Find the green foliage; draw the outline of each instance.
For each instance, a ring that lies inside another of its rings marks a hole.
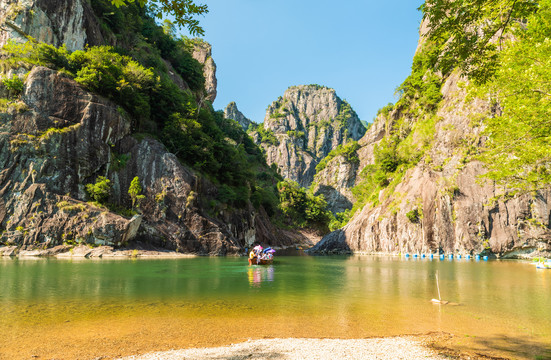
[[[41,65],[50,67],[54,69],[63,69],[78,82],[89,90],[110,98],[120,104],[134,117],[141,120],[149,118],[150,113],[149,98],[150,92],[158,86],[159,79],[155,77],[152,69],[147,69],[127,56],[123,56],[115,52],[113,48],[108,46],[93,47],[68,53],[65,47],[57,48],[48,44],[27,42],[23,44],[9,43],[3,48],[3,52],[7,55],[12,63],[22,62],[34,65]]]
[[[293,181],[289,180],[285,180],[278,183],[277,187],[279,191],[280,201],[280,207],[284,215],[289,218],[293,222],[295,226],[300,226],[327,227],[328,224],[332,217],[330,212],[327,209],[327,203],[322,195],[316,196],[309,192]]]
[[[257,126],[256,131],[260,134],[261,138],[261,141],[264,143],[270,144],[274,146],[278,146],[279,142],[273,131],[265,128],[263,123],[262,123]]]
[[[348,119],[349,119],[354,116],[357,117],[357,115],[354,111],[349,103],[345,100],[344,99],[340,105],[340,106],[338,115],[336,116],[334,120],[334,124],[338,127],[346,127],[347,125]]]
[[[148,10],[157,18],[161,19],[165,16],[173,17],[175,25],[182,27],[186,27],[191,34],[196,35],[204,35],[204,30],[199,25],[199,21],[193,17],[208,13],[208,9],[207,5],[197,5],[191,0],[159,0],[155,1],[147,0],[137,0],[137,1],[141,7],[148,6]],[[126,5],[135,1],[133,0],[111,0],[112,4],[118,7]]]
[[[125,168],[126,166],[127,161],[129,160],[130,156],[126,154],[119,154],[113,151],[112,152],[112,167],[111,167],[113,171],[118,171]]]
[[[218,188],[218,195],[217,199],[221,202],[227,204],[237,207],[245,207],[249,199],[249,189],[245,186],[239,186],[231,187],[225,184],[224,184]]]
[[[430,24],[427,37],[432,41],[439,43],[445,43],[443,50],[438,56],[437,69],[446,74],[450,72],[452,68],[459,67],[463,73],[467,75],[478,83],[482,83],[491,78],[496,70],[498,58],[498,51],[507,32],[520,29],[522,21],[536,11],[541,2],[534,0],[464,0],[457,1],[436,0],[427,0],[420,8],[424,12],[424,17]]]
[[[440,92],[441,86],[441,79],[435,72],[435,68],[442,46],[437,43],[427,41],[419,52],[414,56],[411,73],[401,85],[397,88],[396,92],[400,94],[400,98],[395,107],[406,109],[413,104],[429,111],[435,111],[438,104],[442,97]]]
[[[202,65],[193,58],[191,52],[195,46],[201,46],[203,41],[199,39],[174,39],[174,28],[166,21],[164,29],[155,23],[151,6],[144,8],[127,0],[126,6],[118,8],[109,0],[94,0],[91,5],[100,22],[101,30],[105,37],[116,39],[117,47],[91,47],[70,54],[64,46],[58,48],[31,40],[24,44],[8,43],[2,50],[2,65],[9,68],[30,67],[40,65],[55,69],[73,78],[89,90],[107,97],[119,105],[121,116],[133,120],[132,129],[138,140],[142,141],[146,134],[160,140],[184,163],[192,167],[216,185],[224,184],[228,187],[221,190],[221,200],[232,206],[246,207],[251,196],[258,191],[256,205],[265,207],[269,213],[277,213],[277,181],[281,179],[276,169],[268,167],[262,151],[235,121],[224,119],[223,113],[214,111],[209,103],[204,104],[204,78],[202,74]],[[127,155],[113,153],[112,170],[123,168],[128,159]],[[99,202],[107,200],[108,194],[103,196],[96,186],[89,183],[88,188],[91,198]],[[179,74],[192,90],[182,90],[172,79]],[[260,130],[265,140],[278,143],[273,132]],[[64,130],[54,129],[43,134],[50,137]],[[266,174],[261,180],[256,177],[257,171]],[[266,202],[259,197],[263,192],[267,197]],[[161,7],[162,1],[156,4]]]
[[[279,202],[277,195],[274,192],[272,187],[255,186],[252,192],[251,197],[251,201],[254,207],[258,209],[261,205],[264,208],[269,216],[274,216],[276,213],[278,208]]]
[[[382,108],[378,110],[377,115],[383,114],[383,116],[388,117],[389,113],[394,110],[394,105],[393,103],[389,103]]]
[[[343,144],[338,145],[337,148],[334,149],[323,159],[320,162],[316,167],[316,174],[324,170],[329,162],[334,158],[338,156],[343,156],[347,162],[355,164],[359,164],[359,159],[357,151],[361,146],[356,141],[352,141],[343,145]]]
[[[304,131],[290,130],[286,132],[289,137],[298,138],[303,138],[305,136],[305,132]]]
[[[146,197],[140,193],[142,193],[142,187],[138,176],[137,176],[132,179],[128,192],[129,196],[130,195],[132,202],[132,208],[134,209],[140,206],[140,202]]]
[[[20,77],[16,75],[12,75],[12,77],[10,78],[6,78],[2,79],[2,83],[9,93],[9,96],[13,98],[19,96],[22,92],[24,88],[24,84]]]
[[[105,203],[110,195],[111,189],[111,181],[103,176],[99,176],[94,184],[87,184],[85,188],[89,196],[92,200],[97,202],[101,204]]]
[[[486,127],[485,134],[489,138],[481,158],[489,169],[488,177],[511,190],[529,191],[541,188],[551,183],[551,74],[549,70],[551,66],[551,0],[544,0],[539,3],[538,11],[527,18],[527,25],[524,30],[515,32],[517,39],[506,43],[506,49],[499,54],[495,76],[484,86],[474,87],[473,92],[486,100],[489,93],[494,102],[492,111],[484,122]]]
[[[420,216],[419,210],[418,208],[414,208],[414,209],[406,213],[406,216],[410,222],[415,223],[419,223],[421,215]]]
[[[385,173],[393,173],[403,161],[403,160],[398,153],[397,148],[398,142],[396,138],[391,139],[385,138],[379,143],[375,146],[374,151],[375,162],[380,170]]]
[[[330,231],[334,231],[339,229],[345,226],[350,220],[352,216],[352,214],[350,210],[345,210],[344,212],[338,213],[332,218],[329,224],[329,229]]]
[[[65,213],[69,213],[74,212],[76,213],[85,211],[86,210],[86,206],[82,204],[71,203],[66,201],[61,201],[56,204],[59,210]]]
[[[106,38],[117,37],[117,52],[131,56],[147,68],[151,67],[166,75],[170,75],[165,60],[169,62],[177,73],[182,77],[193,91],[202,92],[204,84],[204,79],[202,71],[202,65],[192,57],[193,47],[188,47],[187,39],[175,39],[174,28],[170,20],[164,22],[162,27],[157,25],[154,14],[147,8],[143,8],[136,4],[129,4],[121,9],[112,5],[110,0],[94,0],[91,5],[102,25],[102,31]]]

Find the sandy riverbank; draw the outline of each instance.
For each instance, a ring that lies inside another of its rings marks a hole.
[[[449,357],[441,355],[428,347],[423,339],[412,337],[392,337],[388,338],[354,339],[272,339],[254,340],[222,347],[175,350],[127,357],[121,359],[128,360],[167,360],[200,359],[230,359],[234,360],[247,359],[361,359],[375,359],[379,360],[390,359],[427,359],[440,360],[449,359]]]

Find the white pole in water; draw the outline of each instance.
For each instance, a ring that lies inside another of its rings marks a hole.
[[[436,272],[436,276],[437,288],[439,297],[439,301],[441,301],[441,297],[440,292],[438,278],[438,269]]]

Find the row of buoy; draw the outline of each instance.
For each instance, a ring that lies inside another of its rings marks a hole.
[[[434,259],[435,255],[435,254],[423,254],[419,255],[417,254],[413,254],[413,258],[427,258]],[[462,259],[462,255],[460,254],[448,254],[448,259],[453,260],[454,258],[457,259]],[[475,260],[481,260],[488,261],[488,256],[482,256],[478,254],[474,256]],[[440,260],[444,260],[446,257],[444,254],[436,255],[437,256],[438,256]],[[470,260],[472,255],[468,254],[464,256],[466,260]],[[409,258],[411,257],[409,253],[406,253],[404,257]]]

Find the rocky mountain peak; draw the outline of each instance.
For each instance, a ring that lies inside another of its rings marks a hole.
[[[224,111],[224,115],[226,119],[231,119],[237,121],[242,127],[245,131],[247,130],[252,123],[252,121],[244,116],[242,112],[238,110],[237,105],[235,102],[230,102],[227,106]]]
[[[356,113],[348,103],[338,97],[335,90],[321,85],[302,85],[291,87],[285,91],[284,95],[269,105],[262,129],[262,144],[267,153],[268,163],[276,163],[284,177],[296,181],[301,185],[307,187],[312,183],[315,173],[315,166],[334,149],[341,144],[360,139],[364,134],[366,130]]]

